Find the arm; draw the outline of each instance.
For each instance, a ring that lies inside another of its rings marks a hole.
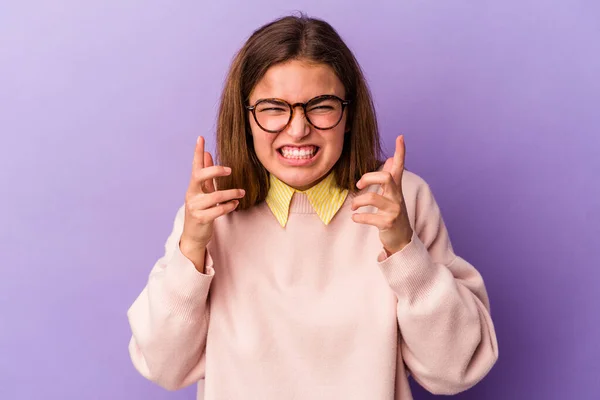
[[[498,345],[490,313],[489,302],[482,277],[472,265],[454,254],[439,208],[427,184],[422,181],[417,191],[414,232],[410,243],[400,251],[387,258],[385,252],[379,255],[379,266],[398,298],[397,315],[400,332],[402,336],[401,347],[404,361],[416,381],[429,391],[436,394],[452,394],[468,389],[482,379],[494,364],[498,356]]]
[[[196,382],[204,377],[205,347],[209,316],[207,297],[214,272],[210,255],[207,250],[205,255],[204,274],[199,272],[192,261],[182,254],[179,243],[183,228],[184,208],[182,207],[177,213],[172,231],[165,244],[165,254],[156,263],[150,273],[148,282],[127,313],[132,332],[132,336],[129,346],[130,355],[135,368],[146,378],[169,390],[176,390]]]

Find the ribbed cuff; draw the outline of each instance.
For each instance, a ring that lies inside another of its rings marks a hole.
[[[213,261],[207,248],[205,255],[205,274],[198,271],[191,260],[184,256],[177,245],[171,258],[168,262],[165,271],[165,282],[170,304],[171,312],[181,315],[184,319],[194,319],[193,315],[205,307],[210,287],[214,274]]]
[[[392,289],[398,296],[410,299],[419,298],[427,295],[429,290],[433,285],[431,284],[437,272],[437,267],[431,258],[426,248],[414,231],[413,235],[409,244],[400,251],[388,257],[383,249],[378,258],[378,263],[380,268]]]

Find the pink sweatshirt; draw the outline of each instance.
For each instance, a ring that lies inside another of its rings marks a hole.
[[[498,357],[498,348],[483,280],[473,266],[454,254],[440,211],[427,184],[413,172],[405,171],[402,186],[414,234],[411,243],[401,251],[386,258],[375,227],[357,224],[351,220],[351,194],[328,226],[318,218],[304,194],[294,193],[287,226],[283,229],[264,202],[252,208],[217,219],[212,240],[208,247],[204,274],[198,272],[190,260],[183,256],[178,245],[183,226],[183,207],[177,214],[172,232],[166,243],[165,253],[150,272],[149,281],[128,312],[132,333],[129,351],[134,365],[143,376],[170,390],[176,390],[205,379],[204,400],[244,399],[277,400],[288,399],[403,400],[412,399],[407,378],[409,374],[432,393],[453,394],[469,388],[485,376]],[[364,190],[376,191],[379,187],[373,186]],[[360,211],[374,212],[367,206]]]

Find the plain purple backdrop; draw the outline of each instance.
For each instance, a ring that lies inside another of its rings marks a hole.
[[[128,399],[194,399],[194,386],[173,394],[147,381],[133,369],[127,350],[130,332],[125,313],[143,287],[154,261],[160,256],[177,208],[183,203],[196,136],[204,134],[213,149],[216,108],[225,73],[234,53],[257,26],[298,9],[329,21],[353,49],[366,74],[375,99],[385,149],[389,155],[396,135],[404,133],[407,145],[407,167],[427,179],[436,194],[457,252],[481,270],[487,284],[500,345],[500,360],[485,380],[457,399],[600,399],[600,138],[600,4],[597,0],[419,1],[294,1],[257,0],[249,2],[58,0],[52,2],[12,0],[0,4],[0,271],[0,400]],[[415,399],[431,399],[430,395],[415,386]]]

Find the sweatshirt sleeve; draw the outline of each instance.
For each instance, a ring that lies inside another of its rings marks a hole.
[[[130,308],[127,314],[132,333],[129,348],[130,355],[135,368],[146,378],[169,390],[177,390],[196,382],[204,377],[205,359],[205,348],[209,317],[209,310],[207,299],[214,271],[211,257],[207,249],[205,259],[205,274],[198,272],[193,263],[182,254],[179,247],[179,242],[183,228],[184,207],[178,210],[174,223],[173,229],[166,242],[164,255],[156,262],[150,273],[147,284]]]
[[[415,380],[433,394],[454,394],[472,387],[486,375],[497,360],[498,348],[496,336],[490,313],[490,305],[482,277],[472,265],[454,254],[439,208],[428,185],[423,180],[416,191],[414,233],[410,244],[400,251],[387,258],[384,251],[379,256],[379,266],[398,299],[397,316],[401,338],[400,342],[403,359]]]

